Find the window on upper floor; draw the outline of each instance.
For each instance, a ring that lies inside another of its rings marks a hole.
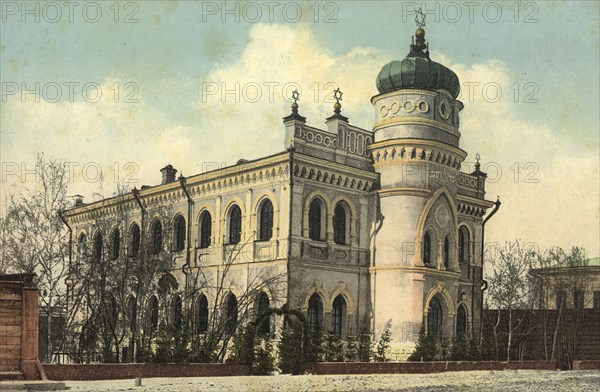
[[[174,220],[173,225],[173,245],[172,249],[175,251],[181,251],[185,248],[186,230],[186,225],[185,220],[182,215],[177,215]]]
[[[348,244],[349,234],[349,217],[350,217],[348,205],[345,202],[341,201],[336,204],[334,211],[333,221],[334,235],[334,242],[337,244],[341,244],[343,245]]]
[[[423,262],[426,266],[431,264],[431,239],[430,235],[427,231],[424,235],[423,242],[423,254],[422,259],[423,257]]]
[[[308,222],[309,228],[309,238],[316,241],[320,241],[325,240],[325,231],[323,225],[325,213],[324,203],[318,198],[314,198],[311,202],[309,206]]]
[[[153,222],[151,226],[152,240],[152,254],[158,254],[162,251],[163,245],[162,223],[158,219]]]
[[[230,208],[229,217],[229,244],[236,244],[241,241],[242,221],[242,215],[240,207],[238,205],[234,205]]]
[[[135,223],[131,226],[130,230],[129,239],[130,243],[129,250],[129,256],[132,257],[137,257],[139,253],[140,249],[140,240],[141,242],[140,233],[140,227],[136,224]]]
[[[445,236],[443,247],[443,260],[445,269],[449,269],[450,257],[450,245],[449,238]]]
[[[102,234],[99,232],[95,235],[94,240],[94,260],[98,262],[102,261],[103,249],[103,238]]]
[[[86,260],[88,256],[87,251],[88,253],[87,244],[87,237],[83,232],[79,237],[77,243],[77,260],[78,262],[82,262]]]
[[[266,199],[260,204],[259,217],[259,232],[258,239],[261,241],[269,240],[272,238],[273,230],[273,218],[274,214],[272,202],[268,199]]]
[[[199,231],[199,242],[200,248],[208,248],[211,244],[212,218],[210,213],[206,210],[201,213],[200,218]]]
[[[121,239],[120,236],[120,232],[118,228],[114,228],[111,238],[111,259],[114,260],[118,258],[119,257],[120,247],[120,243]]]
[[[469,234],[467,229],[463,226],[459,228],[458,237],[458,259],[460,263],[464,263],[469,261]]]

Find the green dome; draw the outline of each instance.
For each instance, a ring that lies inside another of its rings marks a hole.
[[[380,93],[384,93],[396,90],[405,89],[416,89],[435,90],[442,89],[447,91],[456,99],[460,92],[460,87],[459,80],[455,73],[446,67],[429,59],[428,53],[415,49],[411,44],[411,50],[407,57],[402,60],[395,60],[385,65],[381,70],[376,80],[376,86]]]

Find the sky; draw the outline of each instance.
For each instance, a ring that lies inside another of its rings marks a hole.
[[[594,1],[477,1],[435,2],[389,1],[274,1],[145,1],[0,2],[0,148],[2,201],[36,182],[31,172],[37,153],[69,161],[73,176],[68,193],[84,195],[86,203],[114,193],[119,182],[138,187],[160,183],[160,168],[170,163],[187,176],[234,163],[240,158],[254,159],[284,150],[282,117],[288,114],[292,89],[301,91],[300,112],[311,126],[324,128],[325,118],[332,114],[332,90],[339,86],[344,93],[342,110],[352,124],[371,130],[375,113],[369,99],[376,94],[375,79],[383,64],[406,57],[415,28],[414,11],[420,5],[427,16],[425,30],[433,59],[452,69],[461,81],[461,147],[469,153],[462,170],[471,171],[476,151],[481,155],[482,169],[488,173],[487,199],[501,199],[502,207],[486,228],[486,240],[498,244],[517,239],[540,248],[583,246],[591,258],[600,255],[599,98],[600,59],[599,3]]]

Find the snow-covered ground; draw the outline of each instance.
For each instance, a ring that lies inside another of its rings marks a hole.
[[[71,391],[133,391],[137,392],[152,391],[186,392],[190,391],[232,391],[236,392],[255,391],[288,391],[292,392],[309,391],[400,391],[404,390],[429,391],[435,390],[452,391],[573,391],[581,392],[588,391],[600,392],[600,371],[526,371],[487,371],[453,372],[433,374],[356,375],[316,376],[312,375],[294,376],[287,375],[254,377],[163,378],[143,379],[143,387],[136,387],[133,379],[129,380],[82,382],[66,382]]]

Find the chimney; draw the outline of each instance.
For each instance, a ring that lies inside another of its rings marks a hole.
[[[169,164],[160,170],[162,174],[162,180],[161,185],[167,184],[175,181],[176,177],[177,170],[171,165]]]
[[[79,207],[84,205],[83,200],[84,196],[78,194],[74,196],[75,200],[75,207]]]

